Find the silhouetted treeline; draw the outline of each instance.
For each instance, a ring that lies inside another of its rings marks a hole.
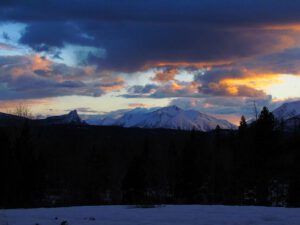
[[[246,205],[265,205],[299,207],[300,203],[300,129],[295,129],[291,132],[286,132],[283,122],[277,122],[267,108],[264,108],[257,121],[247,124],[246,119],[242,117],[240,128],[235,131],[217,129],[209,133],[156,129],[131,129],[116,127],[76,126],[37,126],[26,122],[18,127],[0,127],[0,169],[1,173],[0,202],[0,207],[30,207],[97,204],[159,204],[163,203],[184,204],[223,204]]]

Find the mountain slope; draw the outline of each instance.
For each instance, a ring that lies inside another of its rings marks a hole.
[[[78,115],[76,110],[74,110],[69,113],[64,115],[56,116],[52,116],[45,119],[35,120],[39,123],[43,125],[51,125],[68,124],[78,124],[76,125],[84,124],[84,123],[80,118]]]
[[[146,114],[147,113],[153,111],[158,108],[149,108],[151,109],[143,108],[137,108],[133,109],[125,109],[114,111],[111,112],[103,115],[95,115],[90,117],[85,120],[88,124],[93,125],[112,126],[110,125],[118,126],[131,127],[130,123],[135,123],[135,119],[136,120],[138,115]],[[130,120],[132,119],[133,121]]]
[[[29,121],[31,120],[23,117],[22,117],[9,114],[3,113],[0,112],[0,126],[14,126],[19,125],[25,122],[25,121]]]
[[[284,126],[285,124],[285,129],[287,129],[289,131],[293,131],[294,129],[298,129],[300,126],[300,115],[296,116],[295,116],[286,120],[285,121]]]
[[[104,117],[98,125],[112,125],[126,127],[153,128],[177,129],[186,130],[190,130],[209,131],[215,129],[218,124],[222,129],[233,129],[236,127],[227,121],[217,119],[213,117],[199,112],[195,110],[184,110],[176,106],[170,106],[166,107],[157,109],[149,109],[137,108],[128,112],[126,112],[120,117],[113,119],[109,117]],[[109,120],[109,124],[107,123]]]
[[[291,102],[285,103],[273,111],[274,116],[278,119],[282,119],[284,120],[289,119],[298,115],[300,115],[300,101],[293,101],[295,102]]]
[[[215,129],[218,124],[222,129],[231,129],[235,127],[227,121],[217,119],[211,116],[206,115],[194,110],[184,110],[176,106],[169,106],[171,107],[166,107],[147,114],[135,125],[136,127],[147,128],[164,128],[173,129],[190,130],[209,131]]]

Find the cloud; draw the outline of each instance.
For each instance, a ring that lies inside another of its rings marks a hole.
[[[15,109],[19,106],[22,105],[28,107],[29,109],[33,107],[35,105],[39,105],[39,106],[43,105],[47,105],[54,102],[53,101],[51,98],[44,98],[42,99],[26,99],[8,100],[0,100],[0,112],[8,113]]]
[[[0,43],[0,50],[7,50],[11,51],[17,49],[12,45],[4,43]]]
[[[178,74],[178,70],[174,68],[165,68],[161,71],[158,71],[155,75],[155,76],[152,80],[160,83],[164,83],[170,81],[170,80],[174,80],[175,76]]]
[[[130,98],[162,98],[183,97],[193,97],[200,96],[199,92],[198,94],[197,84],[193,82],[184,82],[176,80],[158,85],[156,84],[139,85],[135,85],[129,88],[128,90],[128,94],[123,95],[123,97]]]
[[[152,80],[160,82],[151,84],[141,85],[134,85],[128,89],[128,94],[125,94],[124,97],[131,98],[138,98],[142,97],[157,98],[184,97],[203,98],[209,96],[228,96],[251,97],[264,97],[268,95],[262,90],[262,88],[273,83],[269,81],[271,75],[265,76],[261,76],[245,69],[235,68],[231,68],[232,66],[228,67],[221,68],[212,68],[208,70],[196,70],[194,80],[190,81],[178,81],[175,76],[178,72],[176,69],[168,70],[161,72],[157,72]],[[275,82],[277,75],[272,82]]]
[[[129,108],[144,108],[151,107],[151,105],[140,103],[130,103],[128,104]]]
[[[36,98],[72,95],[100,96],[113,91],[118,91],[126,87],[128,93],[120,95],[126,98],[190,98],[204,103],[206,110],[221,107],[216,111],[231,114],[234,107],[241,111],[240,105],[232,106],[231,98],[246,107],[246,99],[260,99],[268,101],[271,97],[266,92],[266,87],[277,82],[279,74],[290,74],[299,75],[300,41],[300,1],[253,0],[249,1],[232,0],[224,1],[213,0],[193,1],[154,0],[150,1],[112,0],[62,1],[56,0],[27,2],[14,0],[0,2],[0,21],[21,23],[26,25],[18,40],[18,44],[27,46],[32,55],[0,57],[0,83],[1,99]],[[127,86],[126,77],[122,77],[122,73],[141,74],[142,85],[137,82]],[[196,75],[192,81],[180,80],[176,77],[181,71],[189,71]],[[157,71],[153,78],[144,82],[143,73],[134,73],[147,70]],[[65,53],[71,45],[75,57],[72,67]],[[216,105],[217,100],[224,101],[228,107]],[[0,44],[0,48],[8,50],[11,46],[7,44]]]
[[[291,48],[284,50],[286,51],[279,52],[275,54],[266,55],[250,61],[244,63],[244,66],[252,70],[259,71],[257,72],[268,74],[272,73],[281,74],[289,74],[300,75],[300,48],[296,47],[297,48]]]
[[[268,106],[271,110],[280,105],[280,103],[274,104],[272,100],[271,96],[268,96],[260,98],[238,97],[232,97],[214,96],[206,98],[181,98],[173,99],[170,103],[170,105],[176,105],[182,108],[187,109],[195,109],[201,112],[214,115],[220,118],[229,119],[234,123],[238,123],[241,115],[245,115],[248,119],[254,117],[254,101],[259,111],[264,106]]]
[[[81,108],[76,108],[76,109],[79,113],[83,113],[86,114],[84,113],[93,114],[97,114],[101,113],[101,111],[95,110],[91,108],[87,107],[79,107]],[[75,109],[68,109],[64,111],[69,112]]]
[[[109,78],[107,73],[100,73],[95,69],[88,67],[72,67],[56,63],[37,55],[30,55],[26,56],[0,56],[0,84],[1,94],[0,99],[16,99],[20,98],[25,99],[75,95],[92,96],[97,97],[109,92],[118,90],[123,88],[124,84],[124,80],[120,77],[110,76]]]
[[[246,85],[232,85],[225,83],[221,82],[219,83],[211,82],[198,88],[200,92],[207,95],[224,96],[231,96],[250,97],[260,97],[267,96],[265,92],[261,90],[257,90],[254,88],[250,87]]]
[[[21,38],[20,42],[29,46],[38,51],[52,51],[56,48],[62,48],[67,44],[86,46],[104,49],[107,54],[105,58],[94,55],[88,56],[88,63],[95,64],[102,68],[118,71],[138,71],[149,65],[184,63],[194,65],[200,64],[204,62],[209,64],[224,61],[234,61],[246,58],[277,52],[295,46],[299,35],[299,30],[295,28],[300,18],[298,14],[300,3],[296,1],[285,3],[272,0],[262,1],[243,1],[233,0],[225,1],[205,0],[200,2],[179,0],[175,2],[170,0],[162,1],[156,0],[149,2],[145,1],[113,0],[108,3],[104,0],[96,1],[92,0],[83,2],[77,1],[64,1],[52,0],[41,3],[36,0],[25,4],[21,1],[12,1],[1,3],[0,20],[21,22],[27,24],[26,29]]]
[[[106,92],[116,91],[122,89],[124,87],[125,83],[124,79],[120,77],[104,77],[98,82],[93,83],[94,87],[98,87],[105,91]]]

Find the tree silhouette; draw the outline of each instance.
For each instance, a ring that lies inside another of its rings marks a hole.
[[[239,130],[239,135],[242,136],[244,135],[248,127],[248,125],[244,116],[242,116],[240,121]]]
[[[27,105],[21,104],[17,105],[12,111],[8,111],[9,114],[12,114],[17,116],[26,118],[31,119],[33,119],[33,115],[30,109]]]
[[[239,129],[243,130],[247,129],[248,125],[244,116],[244,114],[241,118]]]
[[[261,112],[257,121],[257,123],[259,130],[265,134],[267,134],[273,131],[275,126],[275,118],[272,112],[269,111],[267,107],[263,107],[262,111]]]

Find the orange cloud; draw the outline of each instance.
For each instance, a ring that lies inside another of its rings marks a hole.
[[[51,71],[51,67],[52,63],[51,61],[45,58],[44,58],[37,54],[33,55],[27,56],[22,59],[22,63],[12,65],[8,65],[11,67],[10,70],[11,74],[13,78],[17,78],[24,75],[29,75],[34,76],[34,71],[40,70],[45,71]]]
[[[250,70],[243,68],[237,68],[238,69],[233,69],[227,68],[223,70],[213,70],[209,71],[204,77],[199,76],[200,87],[199,88],[200,92],[208,94],[230,96],[241,96],[256,97],[265,95],[265,91],[267,91],[269,87],[275,84],[282,83],[282,79],[280,78],[280,74],[274,73],[261,73],[254,70]]]
[[[279,77],[279,74],[263,74],[247,73],[244,77],[238,78],[226,78],[220,81],[221,86],[222,85],[225,85],[231,87],[243,86],[247,86],[251,88],[258,89],[264,89],[274,84],[277,84],[282,82]],[[234,91],[235,90],[231,91],[234,92]]]
[[[198,92],[198,86],[200,85],[195,82],[183,83],[175,81],[170,81],[166,86],[162,86],[161,89],[161,91],[163,91],[171,93],[181,92],[192,95],[193,94],[197,94]]]
[[[238,126],[240,122],[241,118],[241,116],[233,114],[211,114],[215,117],[219,119],[224,119]]]
[[[178,72],[178,70],[173,68],[172,69],[168,69],[163,71],[158,72],[153,79],[153,81],[159,82],[162,83],[167,82],[171,80],[174,80],[175,77]]]
[[[96,73],[96,68],[93,66],[87,66],[83,68],[83,69],[85,73],[85,74],[90,76]]]
[[[50,69],[51,64],[52,66],[52,62],[49,60],[36,54],[37,55],[32,56],[31,59],[32,65],[31,63],[31,68],[33,71],[36,70],[40,70],[49,71]]]
[[[172,61],[168,61],[152,62],[146,63],[142,69],[145,70],[152,68],[156,68],[163,67],[161,68],[167,67],[171,67],[175,68],[186,67],[203,68],[210,68],[214,66],[220,66],[229,65],[234,62],[231,60],[218,60],[214,61],[201,61],[197,62],[179,61],[174,62]]]
[[[253,88],[249,86],[246,84],[241,84],[235,85],[221,81],[219,82],[211,82],[209,83],[205,86],[201,86],[199,87],[199,91],[204,93],[207,94],[217,95],[224,96],[238,96],[257,97],[261,97],[266,95],[264,91],[259,89]]]
[[[101,90],[104,90],[106,92],[116,91],[121,89],[124,88],[125,81],[124,80],[122,77],[103,77],[105,78],[101,79],[101,83],[98,85]]]
[[[300,24],[298,23],[288,23],[284,24],[275,24],[263,26],[263,29],[276,30],[287,30],[296,31],[300,31]]]
[[[17,107],[21,105],[23,105],[29,108],[30,109],[36,106],[47,105],[53,102],[53,99],[49,98],[45,98],[41,99],[29,99],[11,100],[1,100],[0,103],[0,112],[8,113],[13,110]]]

